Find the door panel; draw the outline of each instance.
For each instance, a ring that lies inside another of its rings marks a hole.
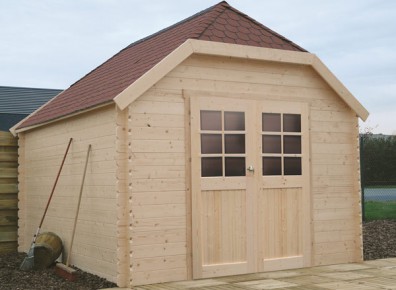
[[[203,248],[203,264],[207,265],[225,263],[245,262],[247,257],[246,248],[246,191],[232,190],[234,191],[202,191],[202,205],[201,224],[206,230],[202,232],[202,242],[207,246]]]
[[[259,245],[261,245],[260,252],[261,262],[259,265],[259,271],[284,269],[280,260],[284,259],[293,258],[300,268],[303,264],[302,218],[301,214],[302,208],[302,188],[277,188],[275,189],[261,189],[258,198],[258,205],[259,209],[258,213]],[[293,268],[288,266],[290,259],[284,266],[287,268]]]
[[[309,151],[308,108],[306,104],[289,102],[288,103],[267,101],[259,103],[257,117],[261,122],[258,140],[260,156],[259,160],[261,172],[258,177],[258,192],[257,203],[259,208],[257,217],[258,245],[258,271],[271,271],[296,268],[309,266],[311,262],[311,225]]]
[[[233,190],[231,191],[203,191],[201,196],[202,200],[202,210],[201,217],[202,233],[202,253],[203,277],[207,277],[221,275],[225,275],[242,272],[246,272],[247,264],[247,247],[246,210],[246,190]]]
[[[253,180],[254,176],[246,171],[247,164],[254,166],[254,138],[247,138],[253,134],[252,118],[247,117],[254,114],[254,102],[216,98],[192,98],[191,103],[191,128],[192,186],[193,270],[193,278],[203,278],[252,272],[255,263],[252,249],[253,231],[251,219],[252,212],[250,208],[252,203],[250,199],[253,192],[251,186],[255,184]]]

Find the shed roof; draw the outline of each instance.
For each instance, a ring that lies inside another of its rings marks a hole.
[[[114,98],[149,71],[166,57],[189,39],[205,40],[210,41],[286,50],[307,52],[306,50],[232,7],[228,3],[223,1],[180,22],[143,39],[131,44],[75,83],[46,105],[19,124],[18,129],[44,123],[101,105],[112,102]]]

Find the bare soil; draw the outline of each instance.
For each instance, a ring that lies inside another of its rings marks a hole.
[[[97,276],[78,270],[78,277],[77,281],[73,282],[68,281],[56,275],[53,267],[44,270],[34,271],[21,271],[19,268],[26,254],[21,253],[0,254],[0,290],[12,290],[16,289],[25,290],[59,289],[72,290],[81,290],[96,289],[116,287],[115,284]],[[384,220],[386,221],[374,221],[363,223],[364,260],[369,260],[396,257],[396,221]]]
[[[70,290],[86,290],[116,287],[116,284],[110,282],[104,279],[77,269],[78,279],[74,282],[69,281],[57,276],[53,267],[43,270],[20,271],[19,267],[26,256],[24,253],[12,253],[8,254],[0,254],[0,289],[3,290],[35,290],[52,289],[57,290],[61,289]]]

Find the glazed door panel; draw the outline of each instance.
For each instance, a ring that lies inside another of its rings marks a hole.
[[[247,171],[247,167],[255,165],[253,119],[255,102],[221,98],[191,98],[191,124],[192,188],[192,232],[193,254],[193,278],[202,278],[237,274],[253,272],[256,265],[253,246],[254,227],[252,207],[255,182],[253,172]]]
[[[258,107],[258,113],[257,118],[261,121],[258,138],[260,171],[258,177],[257,203],[258,207],[257,217],[258,255],[257,271],[271,271],[305,267],[311,265],[311,229],[310,188],[308,110],[307,105],[302,103],[261,102]]]

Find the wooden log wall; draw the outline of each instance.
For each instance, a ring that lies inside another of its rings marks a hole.
[[[17,238],[18,216],[18,180],[17,176],[18,172],[18,143],[17,138],[13,137],[13,135],[8,132],[4,132],[0,131],[0,254],[10,252],[17,251]]]
[[[317,266],[362,261],[362,250],[358,171],[358,121],[355,114],[324,81],[313,69],[305,66],[214,57],[199,55],[193,55],[176,67],[129,106],[128,127],[128,175],[130,211],[129,218],[130,286],[154,283],[192,279],[191,242],[193,238],[190,226],[192,222],[190,192],[188,151],[191,145],[189,141],[189,106],[182,92],[196,93],[206,97],[222,97],[263,101],[300,102],[309,106],[310,154],[311,177],[312,265]],[[204,257],[206,262],[215,264],[214,257],[209,254]],[[210,217],[211,212],[207,212],[202,217]]]

